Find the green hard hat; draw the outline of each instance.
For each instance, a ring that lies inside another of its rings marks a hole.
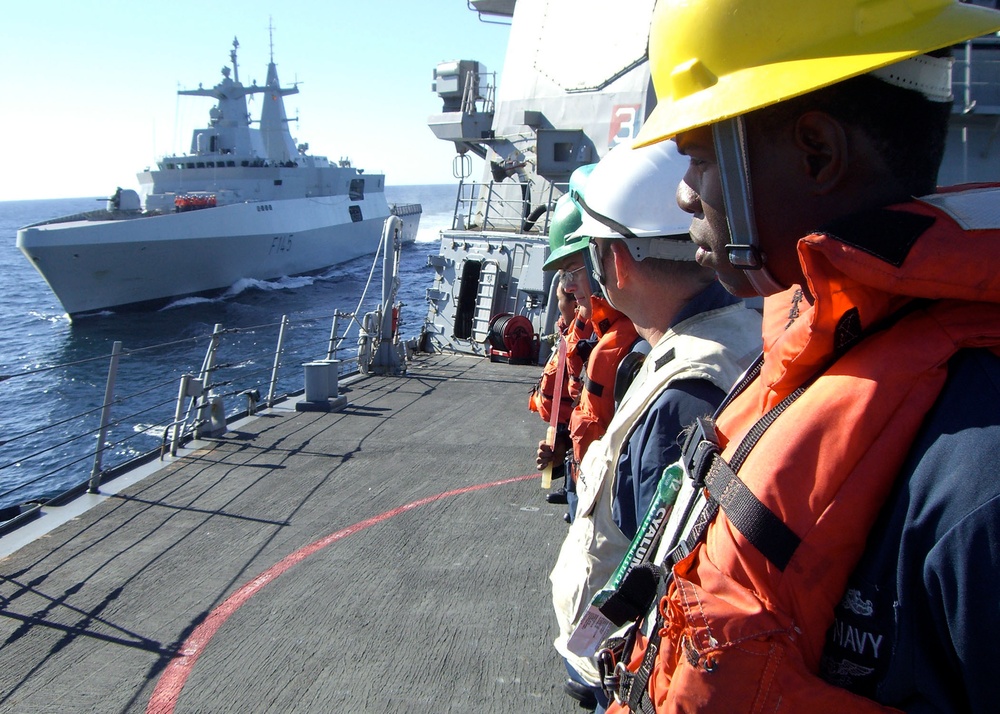
[[[550,255],[543,265],[543,270],[552,271],[559,269],[558,263],[572,254],[587,250],[589,241],[582,236],[576,237],[567,241],[567,236],[579,229],[582,223],[582,212],[579,206],[570,196],[574,193],[582,194],[587,177],[597,164],[591,164],[576,169],[570,177],[570,191],[559,198],[556,202],[549,228],[549,243]]]

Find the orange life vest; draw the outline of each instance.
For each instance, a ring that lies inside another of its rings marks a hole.
[[[564,373],[564,382],[561,389],[558,424],[567,425],[574,406],[581,393],[582,385],[579,374],[582,369],[578,362],[570,359],[569,355],[580,336],[580,332],[570,330],[560,317],[557,327],[559,338],[567,341],[567,363]],[[556,389],[557,365],[558,349],[553,349],[552,353],[545,365],[539,381],[529,396],[528,406],[530,411],[537,412],[543,421],[550,422],[552,403]]]
[[[755,546],[727,514],[725,501],[694,551],[674,566],[668,592],[657,605],[662,622],[647,692],[656,712],[863,712],[889,709],[827,683],[815,675],[836,603],[843,597],[846,581],[865,547],[867,534],[900,470],[925,414],[931,409],[946,379],[948,360],[961,348],[1000,346],[1000,227],[979,208],[997,202],[1000,190],[991,188],[934,197],[870,214],[863,225],[863,248],[848,241],[854,234],[813,234],[799,241],[798,253],[814,303],[809,306],[796,289],[765,299],[764,323],[765,358],[759,377],[723,411],[715,425],[724,460],[731,461],[743,439],[762,416],[802,386],[809,385],[773,422],[742,461],[737,475],[750,493],[788,528],[796,542],[786,561],[777,563]],[[640,636],[627,669],[637,671],[645,653],[648,638]],[[625,710],[617,703],[608,712]]]
[[[586,362],[586,375],[579,401],[569,418],[569,428],[576,462],[580,463],[589,445],[604,434],[614,414],[614,384],[619,363],[627,355],[639,338],[632,322],[622,313],[614,309],[603,298],[592,296],[591,301],[591,323],[599,339]]]

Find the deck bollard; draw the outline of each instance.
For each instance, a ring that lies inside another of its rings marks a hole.
[[[339,383],[339,360],[318,360],[303,364],[305,380],[305,388],[304,399],[296,404],[296,411],[336,411],[346,406],[347,401],[346,397],[338,395]]]
[[[311,402],[318,402],[328,399],[330,395],[329,388],[329,368],[325,361],[306,362],[303,366],[305,374],[305,400]]]
[[[197,438],[218,438],[225,434],[228,430],[223,397],[216,395],[212,395],[204,398],[199,408],[197,424]]]
[[[339,373],[341,361],[336,359],[319,360],[326,365],[328,370],[328,398],[336,398],[339,393]]]

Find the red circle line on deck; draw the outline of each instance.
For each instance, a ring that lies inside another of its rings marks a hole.
[[[147,714],[172,714],[188,677],[191,673],[197,660],[216,633],[228,619],[232,615],[266,585],[306,558],[339,540],[410,510],[453,496],[540,477],[537,473],[457,489],[420,499],[334,532],[290,554],[253,579],[242,586],[211,612],[194,630],[165,669],[158,682],[147,706]]]

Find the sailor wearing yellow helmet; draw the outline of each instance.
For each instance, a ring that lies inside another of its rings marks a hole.
[[[660,0],[650,31],[650,65],[659,103],[639,133],[640,144],[674,139],[690,163],[676,199],[691,216],[698,262],[713,268],[733,293],[764,295],[764,353],[711,420],[696,424],[681,456],[687,479],[653,558],[663,580],[630,600],[651,603],[642,624],[598,655],[618,712],[737,712],[996,711],[1000,697],[993,642],[1000,638],[1000,480],[995,478],[1000,436],[1000,187],[989,185],[938,191],[934,188],[952,106],[949,46],[1000,29],[1000,12],[950,0]]]

